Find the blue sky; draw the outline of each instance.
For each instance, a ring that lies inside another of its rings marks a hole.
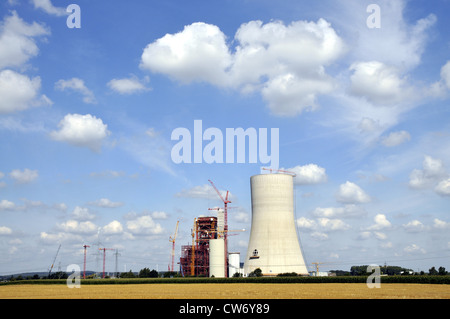
[[[264,163],[173,163],[171,156],[173,130],[186,127],[193,134],[195,120],[202,120],[203,130],[216,127],[225,134],[226,128],[279,128],[279,167],[296,172],[296,222],[308,268],[315,261],[324,262],[322,269],[349,269],[350,265],[375,263],[397,265],[428,271],[431,266],[450,268],[450,129],[449,118],[450,74],[449,1],[205,1],[78,1],[82,28],[68,28],[66,7],[74,1],[10,0],[0,4],[0,253],[0,275],[26,271],[47,271],[60,244],[57,265],[83,264],[83,244],[90,245],[87,268],[100,270],[95,254],[98,246],[119,249],[119,270],[138,271],[145,267],[167,270],[171,246],[168,239],[180,219],[176,250],[191,241],[190,232],[194,217],[209,214],[208,208],[222,205],[208,178],[222,191],[230,190],[233,208],[229,214],[229,228],[248,230],[230,238],[230,250],[241,252],[241,262],[245,256],[251,221],[250,176],[259,173]],[[380,28],[368,27],[368,5],[375,4],[380,8]],[[114,271],[114,255],[109,251],[106,269]]]

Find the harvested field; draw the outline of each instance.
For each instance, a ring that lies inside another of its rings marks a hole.
[[[450,299],[450,285],[428,284],[398,284],[390,283],[382,284],[380,288],[369,289],[366,284],[358,283],[318,283],[300,284],[296,283],[288,284],[241,283],[231,284],[214,284],[194,283],[192,284],[134,284],[94,285],[83,285],[79,288],[69,288],[65,285],[33,285],[25,284],[0,286],[0,299],[7,299]]]

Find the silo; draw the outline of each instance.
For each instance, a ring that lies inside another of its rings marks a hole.
[[[295,225],[294,208],[293,176],[288,174],[259,174],[251,177],[250,181],[251,185],[252,217],[251,230],[248,249],[244,265],[244,273],[248,274],[258,268],[262,270],[262,275],[276,275],[280,273],[294,272],[298,274],[308,274],[300,246]]]
[[[240,253],[238,252],[229,253],[229,276],[230,277],[231,277],[236,273],[241,273],[240,264]]]
[[[216,239],[209,239],[209,276],[219,277],[220,278],[225,277],[225,253],[224,238],[220,238]]]

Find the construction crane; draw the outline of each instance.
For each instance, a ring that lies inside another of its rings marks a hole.
[[[83,279],[87,278],[86,277],[85,275],[86,269],[86,248],[91,247],[88,245],[83,245],[84,249],[84,260],[83,275]]]
[[[103,250],[103,271],[102,278],[105,278],[105,262],[106,250],[116,250],[112,248],[99,248],[99,250]]]
[[[224,246],[225,257],[224,255],[225,261],[225,277],[228,277],[228,269],[227,265],[228,249],[227,245],[228,229],[227,216],[228,204],[232,202],[228,199],[229,192],[227,189],[226,193],[225,200],[219,191],[211,180],[207,180],[209,181],[224,204],[224,242],[225,248]]]
[[[243,232],[247,230],[244,229],[241,229],[237,230],[227,230],[228,236],[234,235],[238,235],[236,234],[231,234],[229,233],[236,232]],[[225,231],[206,231],[207,235],[209,233],[225,233]]]
[[[261,169],[266,170],[267,170],[271,172],[272,174],[272,171],[278,172],[285,173],[292,175],[294,177],[296,177],[296,173],[288,171],[276,169],[266,168],[264,167]]]
[[[58,248],[52,264],[51,265],[48,275],[48,278],[50,278],[50,275],[52,270],[57,257],[60,249],[61,247],[61,243]]]
[[[177,220],[176,226],[175,230],[174,235],[169,237],[169,242],[173,243],[172,244],[171,259],[171,269],[169,265],[169,271],[174,271],[174,265],[175,247],[175,243],[177,235],[178,230],[179,220]]]
[[[195,276],[195,234],[197,226],[197,220],[195,217],[194,222],[194,223],[191,235],[192,235],[192,240],[191,257],[190,266],[191,276]]]
[[[325,264],[322,262],[314,262],[311,264],[315,265],[316,271],[316,276],[318,275],[319,271],[319,264]]]

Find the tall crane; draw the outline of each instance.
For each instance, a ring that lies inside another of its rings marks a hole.
[[[190,268],[191,276],[195,276],[195,235],[197,227],[197,220],[195,217],[194,222],[194,223],[191,235],[192,235],[192,240],[191,255]]]
[[[85,275],[86,269],[86,248],[91,247],[88,245],[83,245],[84,249],[84,260],[83,275],[83,279],[87,278],[86,277]]]
[[[228,229],[227,216],[228,204],[232,202],[228,199],[229,192],[227,189],[226,193],[225,200],[219,191],[211,180],[207,180],[209,181],[224,204],[224,231],[223,236],[224,234],[224,242],[225,248],[224,246],[225,257],[224,255],[225,261],[225,277],[228,277],[228,271],[227,273],[228,267],[227,268],[228,253],[227,241],[228,233]]]
[[[112,248],[99,248],[99,250],[103,250],[103,271],[102,278],[105,278],[105,262],[106,250],[116,250]]]
[[[57,250],[56,254],[52,263],[49,271],[48,276],[50,279],[50,275],[52,270],[58,254],[61,247],[61,244],[60,244]]]
[[[175,247],[175,243],[177,235],[178,230],[179,220],[177,220],[176,226],[175,230],[174,235],[169,237],[169,242],[173,243],[172,244],[171,259],[171,269],[169,266],[169,271],[174,271],[174,265]]]
[[[319,272],[319,265],[321,264],[325,264],[322,262],[314,262],[311,264],[315,265],[316,271],[316,276],[318,276]]]

